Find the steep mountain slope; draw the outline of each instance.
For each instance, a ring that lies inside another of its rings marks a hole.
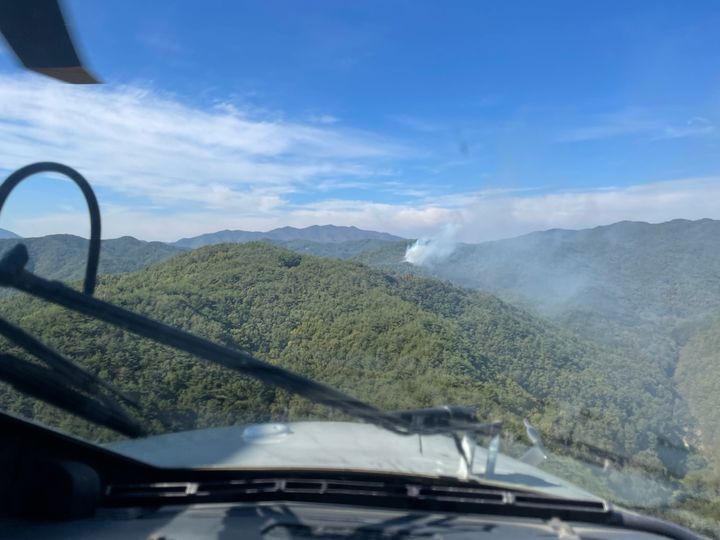
[[[223,243],[240,243],[263,240],[282,243],[296,241],[323,243],[329,243],[370,240],[397,241],[399,237],[386,233],[359,229],[353,226],[349,227],[329,225],[320,226],[315,225],[304,228],[284,227],[265,232],[236,231],[226,230],[205,234],[196,237],[179,239],[174,245],[187,248],[192,248]]]
[[[89,240],[71,235],[50,235],[45,237],[21,239],[0,239],[0,254],[4,253],[13,246],[20,242],[27,246],[30,256],[29,269],[41,276],[51,279],[66,281],[80,279],[84,276],[88,245]],[[108,274],[135,271],[183,252],[183,250],[160,242],[146,242],[130,237],[122,237],[115,239],[103,240],[101,250],[99,272]]]
[[[515,238],[479,244],[461,244],[447,259],[426,268],[428,272],[461,285],[527,299],[544,312],[555,313],[585,306],[609,315],[622,317],[627,313],[649,319],[686,319],[714,311],[720,304],[720,221],[706,219],[697,221],[677,220],[660,224],[625,222],[584,230],[552,230],[533,233]],[[373,252],[364,253],[359,260],[378,266],[400,269],[411,267],[402,264],[404,250],[401,242]]]
[[[658,368],[671,376],[677,359],[678,348],[706,318],[720,312],[720,222],[706,219],[697,221],[677,220],[655,225],[628,221],[581,231],[553,230],[535,233],[512,239],[473,245],[459,245],[453,254],[446,259],[426,267],[415,267],[403,262],[404,248],[402,243],[388,244],[373,252],[360,253],[356,259],[376,267],[397,272],[411,272],[446,279],[456,284],[491,292],[510,302],[529,308],[587,336],[611,345],[625,347],[652,360]]]
[[[527,297],[549,312],[590,305],[593,310],[620,317],[627,313],[649,319],[687,319],[715,310],[720,304],[720,222],[711,220],[690,221],[675,220],[657,225],[632,222],[623,222],[608,226],[579,231],[554,230],[535,233],[514,239],[463,247],[435,269],[437,273],[465,285],[499,291],[514,291]]]
[[[137,273],[103,277],[97,295],[225,344],[251,351],[261,357],[343,389],[387,409],[456,403],[476,406],[483,416],[504,418],[517,427],[520,417],[529,416],[557,440],[581,441],[621,455],[642,456],[658,464],[653,433],[680,437],[672,410],[670,389],[656,372],[592,344],[490,296],[417,277],[396,278],[354,263],[304,256],[262,243],[207,247],[181,255]],[[2,313],[104,377],[138,396],[148,411],[146,421],[157,431],[161,417],[177,429],[279,418],[328,415],[305,402],[166,349],[51,306],[16,296],[2,302]],[[99,432],[7,391],[0,393],[0,405],[95,437]]]
[[[720,431],[717,427],[717,412],[720,408],[717,395],[720,326],[716,321],[720,313],[720,221],[705,219],[697,221],[677,220],[655,225],[644,223],[627,222],[581,231],[554,230],[534,233],[517,238],[475,245],[460,245],[450,257],[433,265],[418,268],[403,262],[405,247],[403,243],[388,244],[376,250],[358,254],[355,259],[396,274],[409,273],[435,276],[462,285],[491,292],[512,303],[550,317],[558,324],[620,351],[627,357],[664,377],[666,384],[676,385],[678,391],[673,401],[675,410],[689,410],[694,420],[689,423],[685,440],[702,447],[706,457],[720,464]]]
[[[698,420],[698,434],[707,454],[714,459],[715,466],[720,474],[720,454],[717,450],[720,446],[720,426],[718,422],[718,411],[720,411],[720,345],[720,320],[714,320],[690,339],[681,350],[676,374],[679,390],[688,402],[690,410]]]

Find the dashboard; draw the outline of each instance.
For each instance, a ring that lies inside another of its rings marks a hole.
[[[180,540],[256,538],[267,540],[296,538],[382,540],[440,540],[444,538],[542,539],[699,538],[694,533],[673,524],[616,510],[603,501],[582,501],[448,479],[342,471],[177,469],[152,466],[7,413],[0,414],[0,539],[109,539]]]
[[[660,537],[646,533],[601,526],[565,522],[557,519],[546,521],[538,519],[467,516],[443,513],[402,512],[346,506],[286,503],[266,504],[224,504],[169,506],[151,510],[127,509],[101,510],[91,519],[62,523],[5,523],[3,530],[11,538],[26,539],[42,538],[50,540],[71,538],[79,540],[118,539],[178,540],[216,539],[220,540],[241,539],[283,540],[292,538],[338,540],[347,539],[370,540],[425,540],[490,538],[498,540],[513,539],[628,539],[648,539]]]

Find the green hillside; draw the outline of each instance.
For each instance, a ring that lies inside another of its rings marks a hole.
[[[580,231],[556,230],[538,232],[515,238],[478,244],[462,244],[445,260],[419,270],[464,286],[485,290],[532,303],[535,308],[551,315],[576,309],[584,309],[615,318],[630,316],[662,324],[690,319],[714,312],[720,305],[720,221],[706,219],[697,221],[676,220],[660,224],[625,222]],[[398,242],[358,255],[358,260],[374,266],[403,270],[415,268],[402,262],[405,244]]]

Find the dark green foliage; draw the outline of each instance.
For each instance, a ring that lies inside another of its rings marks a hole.
[[[701,443],[711,459],[716,470],[716,478],[720,481],[720,425],[718,418],[720,407],[720,321],[714,320],[690,339],[681,350],[680,359],[675,376],[681,393],[687,399],[690,410],[698,421],[697,431],[693,434]]]

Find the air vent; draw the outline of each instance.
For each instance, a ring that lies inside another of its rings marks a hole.
[[[604,502],[573,500],[532,494],[462,486],[373,481],[331,480],[307,478],[265,478],[207,482],[163,483],[127,485],[112,485],[107,488],[105,501],[108,506],[117,506],[157,504],[174,499],[184,498],[187,503],[249,501],[278,501],[331,502],[341,504],[372,505],[425,509],[494,513],[508,513],[538,516],[552,516],[570,513],[587,515],[608,513],[611,508]]]
[[[475,504],[502,504],[506,503],[506,494],[502,492],[470,488],[442,487],[431,486],[429,487],[421,487],[418,492],[418,496],[434,499],[441,500],[464,502],[471,502]]]
[[[598,501],[563,499],[533,495],[513,494],[513,502],[516,506],[520,506],[536,508],[544,508],[570,510],[576,510],[586,512],[595,512],[604,513],[609,511],[608,505],[603,501]]]

